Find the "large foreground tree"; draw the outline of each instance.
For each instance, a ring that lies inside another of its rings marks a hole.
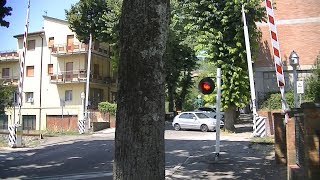
[[[241,13],[241,6],[244,5],[247,13],[247,21],[253,55],[255,53],[258,45],[259,35],[259,31],[255,23],[263,20],[265,10],[261,6],[261,0],[185,0],[184,3],[186,17],[189,21],[188,28],[200,45],[196,47],[207,51],[209,59],[222,69],[222,97],[221,95],[222,106],[225,111],[225,128],[229,131],[235,131],[234,122],[236,118],[236,107],[244,107],[249,101],[250,94],[249,87],[249,83],[245,44],[244,40],[243,25]]]
[[[170,7],[169,0],[138,0],[134,1],[128,0],[123,0],[122,13],[120,21],[120,54],[118,95],[116,125],[115,147],[114,170],[113,175],[114,179],[164,179],[165,175],[164,131],[165,110],[164,105],[164,80],[163,57],[166,47],[167,36],[169,29],[169,19],[170,15],[169,8]]]
[[[4,20],[5,16],[7,16],[11,15],[12,8],[11,7],[7,7],[5,6],[6,4],[6,0],[0,0],[0,26],[4,26],[8,28],[10,24],[10,23]]]

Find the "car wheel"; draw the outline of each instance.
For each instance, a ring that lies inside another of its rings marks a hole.
[[[174,129],[177,131],[179,131],[181,128],[179,124],[177,123],[175,124],[174,125]]]
[[[208,126],[204,124],[202,126],[201,124],[200,130],[203,132],[207,132],[208,130]]]

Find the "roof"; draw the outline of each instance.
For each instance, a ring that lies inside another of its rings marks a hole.
[[[43,16],[44,20],[59,21],[57,22],[68,24],[68,21],[60,19],[47,16]]]
[[[40,35],[45,33],[46,32],[42,30],[40,31],[32,32],[28,33],[28,36],[33,36]],[[17,34],[19,35],[15,35],[12,37],[17,38],[21,38],[25,35],[23,34]]]

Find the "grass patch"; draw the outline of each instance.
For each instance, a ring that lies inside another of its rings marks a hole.
[[[263,144],[274,144],[274,140],[273,136],[267,136],[265,137],[255,137],[251,138],[250,142],[252,143]]]
[[[79,134],[79,132],[75,131],[56,131],[44,130],[46,131],[42,131],[40,132],[44,135],[57,136],[71,135],[75,136],[84,135],[86,134]]]
[[[7,147],[8,146],[8,142],[7,137],[0,135],[0,147]]]

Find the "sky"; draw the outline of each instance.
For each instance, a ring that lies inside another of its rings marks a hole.
[[[11,16],[7,16],[3,19],[10,23],[9,28],[4,27],[0,26],[0,52],[4,51],[15,50],[17,49],[17,40],[12,36],[19,34],[23,34],[24,32],[25,23],[26,19],[27,9],[28,0],[7,0],[6,6],[12,7]],[[76,3],[80,0],[30,0],[29,28],[28,33],[42,30],[43,24],[43,15],[45,15],[45,11],[47,12],[47,16],[51,17],[65,20],[65,9],[70,9],[71,5]]]

